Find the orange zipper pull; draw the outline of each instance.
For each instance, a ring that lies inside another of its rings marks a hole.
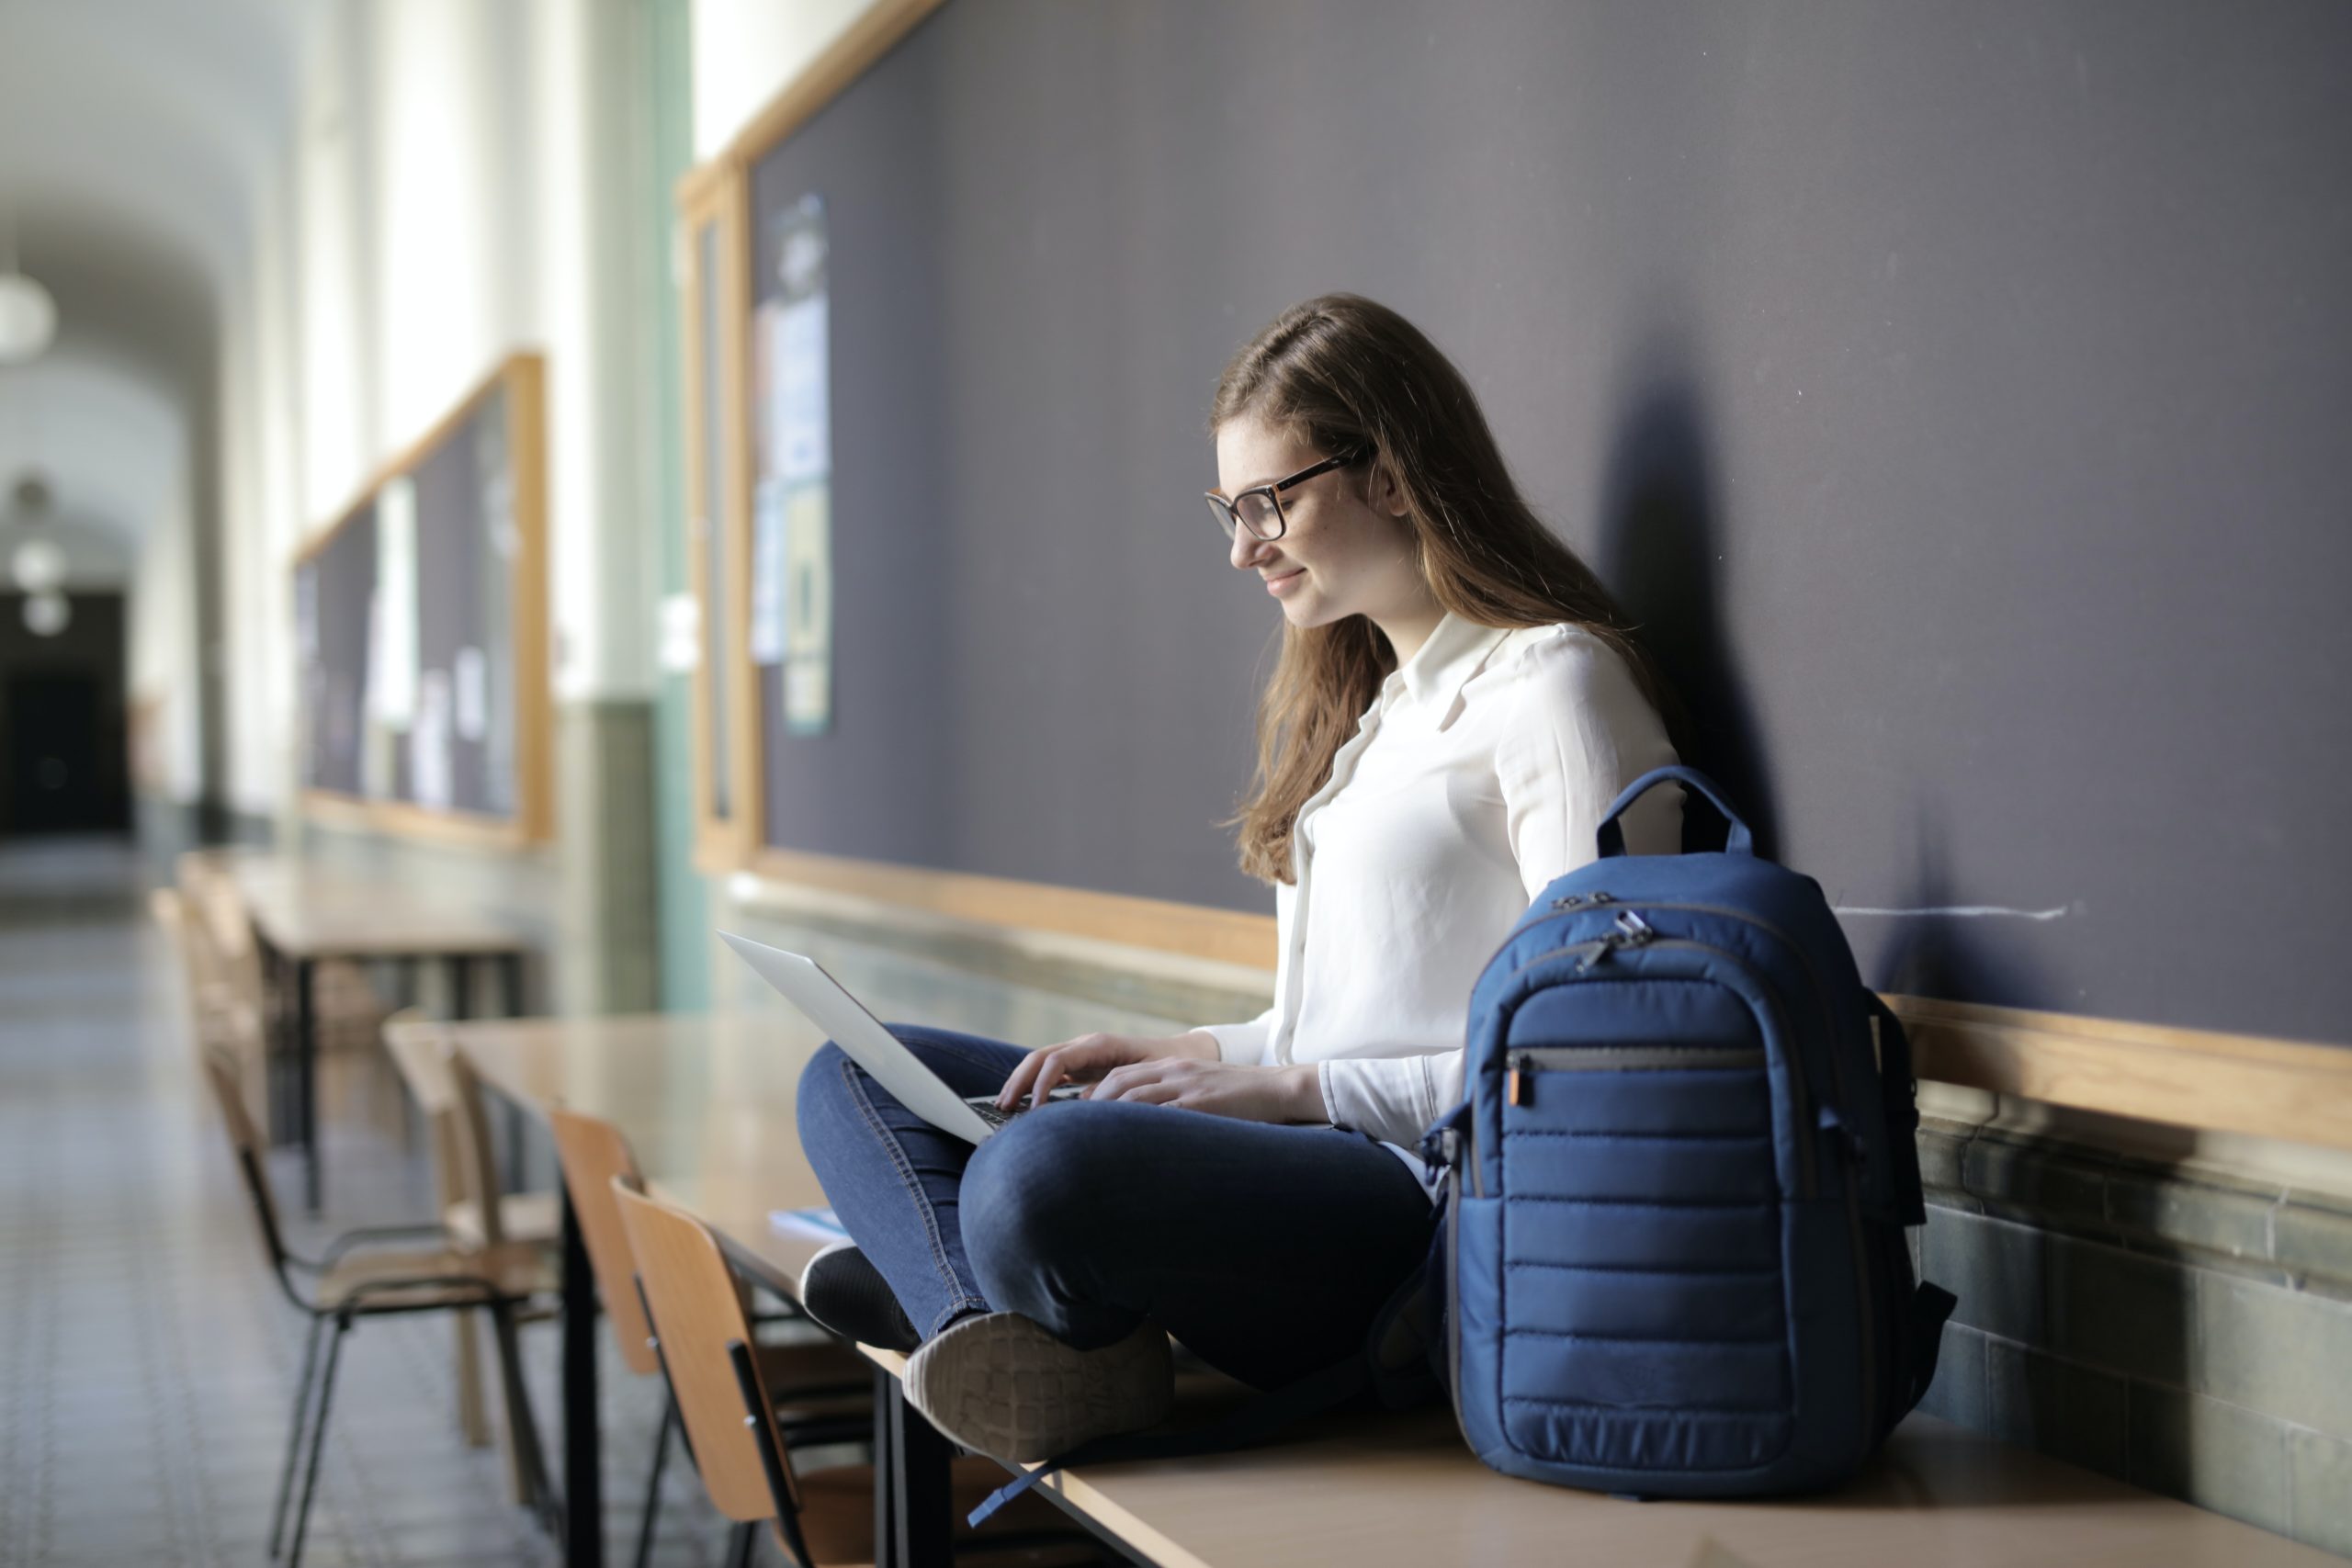
[[[1527,1082],[1516,1058],[1507,1074],[1506,1095],[1508,1103],[1516,1106],[1526,1106],[1532,1102],[1531,1086]]]

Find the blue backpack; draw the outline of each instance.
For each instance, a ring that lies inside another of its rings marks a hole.
[[[1914,1136],[1917,1120],[1907,1043],[1896,1019],[1861,981],[1818,884],[1755,855],[1751,833],[1704,776],[1671,766],[1645,774],[1618,798],[1599,828],[1599,860],[1553,882],[1498,949],[1470,999],[1464,1105],[1431,1130],[1423,1151],[1446,1167],[1444,1373],[1465,1438],[1487,1464],[1515,1476],[1643,1497],[1732,1497],[1815,1489],[1850,1476],[1927,1391],[1952,1294],[1913,1280],[1903,1227],[1925,1223]],[[1628,857],[1619,818],[1648,789],[1671,778],[1709,801],[1728,826],[1722,852]]]
[[[1459,1426],[1480,1460],[1508,1474],[1628,1496],[1715,1499],[1818,1489],[1852,1475],[1928,1388],[1951,1293],[1913,1280],[1903,1227],[1924,1224],[1909,1049],[1900,1023],[1860,978],[1818,884],[1754,854],[1752,835],[1707,778],[1679,765],[1650,772],[1619,795],[1599,828],[1599,860],[1548,886],[1489,961],[1469,1000],[1465,1101],[1424,1134],[1421,1156],[1445,1174],[1447,1199],[1427,1264],[1379,1313],[1363,1350],[1194,1431],[1102,1438],[1008,1483],[970,1517],[975,1524],[1062,1465],[1183,1456],[1246,1447],[1367,1392],[1397,1409],[1451,1392]],[[1727,826],[1722,852],[1627,857],[1619,818],[1651,786],[1676,780],[1713,806]]]

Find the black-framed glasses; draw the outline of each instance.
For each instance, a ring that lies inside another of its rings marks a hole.
[[[1228,540],[1234,537],[1238,527],[1244,529],[1262,543],[1279,539],[1286,530],[1286,519],[1280,502],[1280,493],[1328,471],[1351,466],[1369,454],[1367,448],[1358,447],[1338,456],[1328,457],[1280,479],[1246,489],[1229,500],[1211,491],[1204,495]]]

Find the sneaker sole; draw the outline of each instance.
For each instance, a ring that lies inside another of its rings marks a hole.
[[[1166,1334],[1147,1322],[1117,1345],[1083,1351],[1062,1343],[1032,1320],[1012,1313],[991,1313],[960,1321],[920,1348],[907,1364],[904,1385],[910,1401],[950,1439],[1005,1461],[1035,1462],[1055,1458],[1094,1438],[1152,1427],[1166,1418],[1172,1402],[1172,1361]]]

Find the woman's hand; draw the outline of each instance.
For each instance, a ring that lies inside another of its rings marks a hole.
[[[1326,1112],[1317,1065],[1260,1066],[1182,1058],[1155,1058],[1112,1068],[1085,1098],[1162,1105],[1241,1119],[1280,1123],[1325,1122]]]
[[[1217,1059],[1217,1044],[1214,1036],[1198,1031],[1176,1037],[1147,1037],[1092,1032],[1058,1044],[1035,1049],[1013,1068],[996,1100],[999,1109],[1010,1111],[1034,1089],[1035,1102],[1042,1105],[1057,1086],[1064,1082],[1093,1083],[1117,1067],[1167,1058]]]

